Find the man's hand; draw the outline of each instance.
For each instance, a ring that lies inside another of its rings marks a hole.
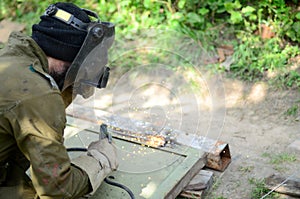
[[[89,155],[93,157],[99,161],[100,165],[106,169],[107,167],[111,169],[112,171],[117,169],[118,165],[117,158],[117,151],[115,146],[114,143],[109,143],[107,139],[101,139],[103,140],[96,141],[91,143],[88,147],[88,155]]]
[[[88,174],[90,182],[92,186],[92,192],[89,194],[93,194],[98,188],[107,175],[109,175],[112,171],[116,170],[118,166],[117,157],[117,151],[115,146],[113,142],[109,143],[107,138],[97,141],[93,142],[88,146],[88,150],[87,154],[83,154],[80,156],[72,160],[72,163],[82,169]]]

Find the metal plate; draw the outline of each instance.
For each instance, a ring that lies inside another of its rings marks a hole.
[[[111,175],[114,179],[111,180],[122,184],[131,189],[135,196],[135,198],[151,198],[155,199],[160,198],[175,198],[190,181],[205,165],[205,152],[186,146],[177,146],[171,150],[167,148],[155,148],[142,145],[118,138],[113,139],[116,144],[118,149],[119,166],[118,171],[113,172]],[[89,130],[78,130],[76,133],[76,128],[68,126],[66,128],[66,138],[65,143],[66,147],[87,147],[89,143],[99,139],[98,129],[96,125],[89,127]],[[99,189],[91,198],[94,199],[107,199],[130,198],[127,192],[117,187],[112,186],[103,182]],[[78,155],[78,153],[70,153],[70,157],[72,158]],[[72,121],[69,117],[68,122]]]

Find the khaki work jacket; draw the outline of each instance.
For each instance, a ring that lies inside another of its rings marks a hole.
[[[26,170],[30,162],[30,171],[33,186],[39,198],[77,198],[88,192],[89,188],[89,181],[86,172],[71,164],[69,157],[63,144],[63,134],[66,122],[65,108],[65,104],[60,92],[55,82],[48,74],[48,64],[46,56],[36,43],[31,38],[20,33],[15,32],[10,35],[8,43],[5,48],[1,50],[0,57],[0,80],[1,84],[0,89],[0,162],[4,163],[9,160],[13,164],[18,164],[22,169]]]

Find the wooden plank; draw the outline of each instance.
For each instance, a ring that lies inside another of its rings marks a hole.
[[[280,193],[292,196],[300,197],[300,180],[299,178],[295,178],[287,179],[287,177],[285,177],[278,175],[272,174],[274,175],[272,175],[265,179],[265,183],[268,189],[269,188],[271,190],[276,189],[273,191]]]
[[[177,197],[182,191],[190,182],[193,177],[205,166],[205,159],[203,154],[203,157],[199,159],[198,160],[193,166],[188,169],[184,166],[186,165],[180,165],[180,167],[175,170],[184,170],[186,171],[182,176],[180,180],[174,185],[172,185],[168,182],[165,181],[164,183],[164,187],[170,187],[171,189],[165,196],[164,198],[167,199],[173,199]],[[159,198],[159,195],[154,195],[153,199],[154,198]],[[176,171],[176,173],[179,173],[179,171]]]
[[[204,198],[206,194],[211,187],[213,183],[213,172],[202,169],[189,183],[183,190],[180,195],[181,196],[188,198],[199,199]]]

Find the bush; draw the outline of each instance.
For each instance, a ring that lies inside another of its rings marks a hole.
[[[280,0],[264,0],[260,1],[238,0],[122,0],[75,0],[66,2],[72,2],[82,7],[96,11],[100,16],[102,21],[110,21],[116,24],[117,39],[134,40],[134,36],[145,29],[153,28],[168,29],[174,29],[188,35],[194,39],[199,41],[203,48],[212,51],[221,44],[231,43],[234,47],[234,62],[231,67],[231,72],[236,77],[249,80],[254,80],[264,77],[265,72],[286,68],[289,59],[300,53],[296,43],[300,41],[300,14],[297,10],[297,0],[290,1]],[[46,2],[39,0],[2,0],[0,3],[0,20],[4,18],[26,23],[28,35],[30,33],[32,24],[37,23],[48,4],[56,2],[52,0]],[[299,74],[294,72],[287,78],[278,78],[281,79],[288,79],[290,86],[292,80],[299,81]]]

